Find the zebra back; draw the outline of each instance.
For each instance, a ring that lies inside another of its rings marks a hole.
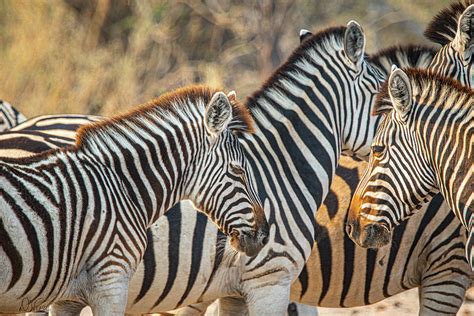
[[[30,119],[14,127],[0,135],[0,157],[24,157],[49,150],[74,145],[76,136],[76,130],[81,126],[99,121],[102,117],[90,115],[64,114],[62,115],[45,115]]]
[[[386,76],[390,75],[392,65],[405,68],[420,68],[425,69],[430,65],[437,52],[435,48],[429,46],[417,45],[399,45],[386,48],[380,50],[376,53],[368,56],[368,61],[374,65]]]
[[[4,132],[19,124],[25,121],[26,117],[17,110],[10,104],[6,101],[0,100],[0,132]]]

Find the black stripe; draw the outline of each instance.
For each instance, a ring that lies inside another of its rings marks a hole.
[[[372,283],[373,275],[375,269],[378,250],[379,249],[370,249],[370,248],[366,250],[366,269],[365,276],[366,276],[365,280],[364,297],[364,303],[367,305],[371,304],[370,303],[370,291]]]
[[[181,212],[168,212],[166,215],[169,223],[168,246],[168,269],[167,280],[164,288],[161,294],[154,304],[153,307],[157,306],[164,300],[171,290],[171,289],[176,278],[179,265],[179,261],[180,255],[179,249],[181,232],[182,216]]]
[[[197,276],[200,270],[203,251],[204,238],[207,224],[208,220],[206,216],[201,213],[196,213],[196,222],[193,234],[192,253],[191,268],[189,273],[187,286],[185,291],[178,303],[177,302],[176,308],[182,304],[189,294],[197,278]]]
[[[198,300],[200,302],[203,296],[207,291],[209,287],[212,283],[214,279],[216,273],[222,261],[224,255],[225,245],[227,242],[227,237],[219,231],[217,231],[217,234],[215,246],[215,259],[212,271],[210,276],[208,279],[207,283]]]
[[[308,275],[307,264],[305,264],[301,272],[298,277],[300,283],[302,288],[299,299],[301,300],[306,293],[308,289],[308,283],[309,277]]]
[[[143,259],[144,271],[143,282],[141,286],[140,290],[133,302],[135,304],[142,299],[151,287],[154,281],[155,277],[156,266],[154,250],[154,243],[152,230],[148,228],[147,233],[147,244]]]
[[[0,233],[1,247],[6,254],[12,266],[12,278],[7,289],[7,291],[11,289],[16,283],[19,279],[22,273],[23,269],[23,263],[22,258],[20,254],[16,248],[14,243],[7,232],[3,223],[3,219],[0,217]]]

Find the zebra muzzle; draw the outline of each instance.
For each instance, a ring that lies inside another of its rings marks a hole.
[[[265,228],[262,228],[258,230],[249,229],[251,230],[240,230],[234,229],[230,234],[230,243],[232,247],[236,250],[245,254],[250,257],[256,256],[260,251],[268,242],[268,230],[265,230]]]
[[[363,226],[359,238],[359,246],[366,248],[379,248],[384,246],[390,243],[391,238],[391,234],[389,230],[385,226],[381,224],[373,223],[375,224],[370,224]]]
[[[379,248],[384,246],[391,242],[391,233],[389,229],[384,225],[379,223],[360,223],[360,217],[355,220],[350,221],[346,224],[345,228],[348,235],[355,243],[361,247],[366,248]]]

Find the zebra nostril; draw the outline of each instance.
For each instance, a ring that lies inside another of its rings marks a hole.
[[[349,236],[352,236],[353,226],[350,224],[346,224],[345,227],[346,234]]]
[[[265,236],[262,241],[262,244],[265,245],[268,243],[269,239],[269,237],[267,236]]]
[[[391,235],[389,230],[385,226],[378,224],[369,224],[364,228],[364,232],[365,236],[364,235],[363,241],[364,247],[379,248],[389,243]]]
[[[234,229],[233,229],[229,235],[231,236],[229,237],[235,238],[239,238],[240,234],[240,232],[238,230]]]

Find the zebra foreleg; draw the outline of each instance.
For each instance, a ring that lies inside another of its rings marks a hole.
[[[244,316],[249,314],[247,307],[247,305],[244,299],[240,297],[227,297],[223,298],[218,299],[218,315],[240,316],[240,315]]]
[[[72,301],[60,301],[55,303],[50,306],[50,316],[76,316],[80,315],[81,312],[85,305],[81,303]]]
[[[273,315],[277,316],[286,314],[288,306],[290,302],[290,285],[274,285],[270,287],[261,287],[256,289],[252,289],[251,293],[246,293],[246,299],[249,315],[254,316],[269,315]]]
[[[426,280],[419,288],[419,315],[456,315],[461,307],[466,291],[469,287],[470,280],[464,280],[460,277],[454,279],[452,275],[447,275],[447,279]]]
[[[100,285],[96,285],[88,295],[87,301],[92,311],[92,315],[105,316],[125,316],[128,294],[129,278],[124,278],[120,280],[117,278],[115,282],[111,282],[107,284]]]
[[[208,312],[208,307],[213,304],[211,303],[213,302],[200,302],[202,303],[197,303],[186,306],[175,310],[169,311],[166,313],[170,315],[189,316],[199,316],[203,315],[210,316],[216,315],[218,314],[213,314]]]

